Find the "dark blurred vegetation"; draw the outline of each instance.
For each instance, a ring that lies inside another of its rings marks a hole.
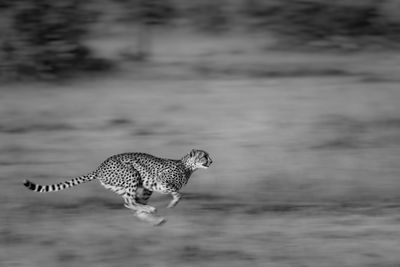
[[[1,32],[2,37],[0,45],[1,77],[11,79],[22,77],[58,77],[75,70],[104,70],[111,66],[110,62],[96,58],[84,42],[90,33],[91,26],[103,18],[105,14],[115,12],[114,6],[119,7],[114,23],[138,27],[137,35],[138,43],[135,59],[143,61],[148,59],[151,54],[152,28],[158,26],[188,27],[194,30],[210,33],[220,33],[238,29],[260,32],[271,33],[290,46],[302,44],[317,47],[331,47],[357,50],[370,45],[384,46],[397,44],[400,37],[400,0],[384,0],[380,1],[368,0],[349,1],[343,0],[328,1],[318,0],[197,0],[190,1],[178,0],[106,0],[102,1],[54,0],[0,0]]]
[[[164,25],[169,23],[177,15],[176,13],[177,11],[175,6],[171,0],[114,0],[115,2],[120,4],[126,8],[126,12],[122,14],[120,21],[125,22],[132,22],[140,24],[157,25]]]
[[[168,25],[177,15],[175,5],[174,6],[170,0],[114,0],[118,3],[125,9],[117,20],[120,22],[124,23],[137,25],[139,29],[137,32],[137,49],[133,55],[126,55],[131,59],[138,61],[145,61],[149,59],[151,55],[151,48],[152,38],[151,27],[158,25]]]
[[[357,47],[368,46],[372,40],[399,42],[400,34],[400,18],[395,16],[400,13],[400,1],[373,1],[369,0],[361,1],[350,1],[340,0],[332,1],[310,0],[288,0],[270,1],[246,0],[244,7],[244,12],[248,17],[252,19],[252,27],[258,28],[267,29],[281,37],[294,41],[306,43],[313,42],[312,44],[345,46],[350,43]],[[318,44],[314,41],[323,41]],[[390,9],[393,7],[398,9],[396,10]]]
[[[4,0],[0,3],[2,19],[1,38],[1,71],[2,77],[8,79],[14,79],[22,77],[54,78],[71,71],[105,67],[105,62],[93,58],[89,48],[83,44],[84,37],[88,34],[89,24],[94,21],[96,14],[85,8],[84,2],[76,0],[65,1],[61,0],[20,0],[10,1]]]
[[[196,29],[202,31],[213,33],[217,33],[231,29],[235,25],[233,24],[236,14],[229,8],[235,8],[234,4],[228,1],[220,0],[218,1],[207,0],[203,1],[194,1],[186,6],[186,8],[182,10],[182,15],[187,18],[190,25]]]

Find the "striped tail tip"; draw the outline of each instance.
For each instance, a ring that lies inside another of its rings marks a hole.
[[[23,182],[23,185],[29,189],[35,191],[36,191],[36,185],[28,180],[25,179]]]

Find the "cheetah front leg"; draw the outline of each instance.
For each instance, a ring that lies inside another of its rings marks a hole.
[[[182,196],[179,192],[173,191],[175,192],[171,192],[171,195],[173,199],[170,202],[167,207],[168,208],[172,208],[176,206],[182,197]]]

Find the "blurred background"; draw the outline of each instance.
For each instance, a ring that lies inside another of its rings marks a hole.
[[[400,45],[400,0],[334,0],[87,0],[0,0],[0,266],[54,267],[63,266],[370,266],[400,266]],[[174,210],[165,209],[170,197],[154,194],[150,202],[169,220],[164,226],[156,228],[139,221],[123,206],[120,198],[94,182],[56,193],[36,194],[22,187],[22,180],[28,178],[43,184],[51,184],[90,172],[111,154],[140,151],[168,158],[180,158],[193,148],[203,149],[209,152],[214,162],[210,169],[197,171],[183,191],[185,197]]]

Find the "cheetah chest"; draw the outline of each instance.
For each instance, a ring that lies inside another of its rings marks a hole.
[[[133,167],[140,173],[142,181],[143,187],[144,187],[150,190],[155,191],[162,193],[169,193],[174,191],[178,191],[187,181],[186,177],[185,172],[178,168],[174,166],[163,166],[162,168],[158,168],[150,169],[145,166],[138,164],[133,163]]]

